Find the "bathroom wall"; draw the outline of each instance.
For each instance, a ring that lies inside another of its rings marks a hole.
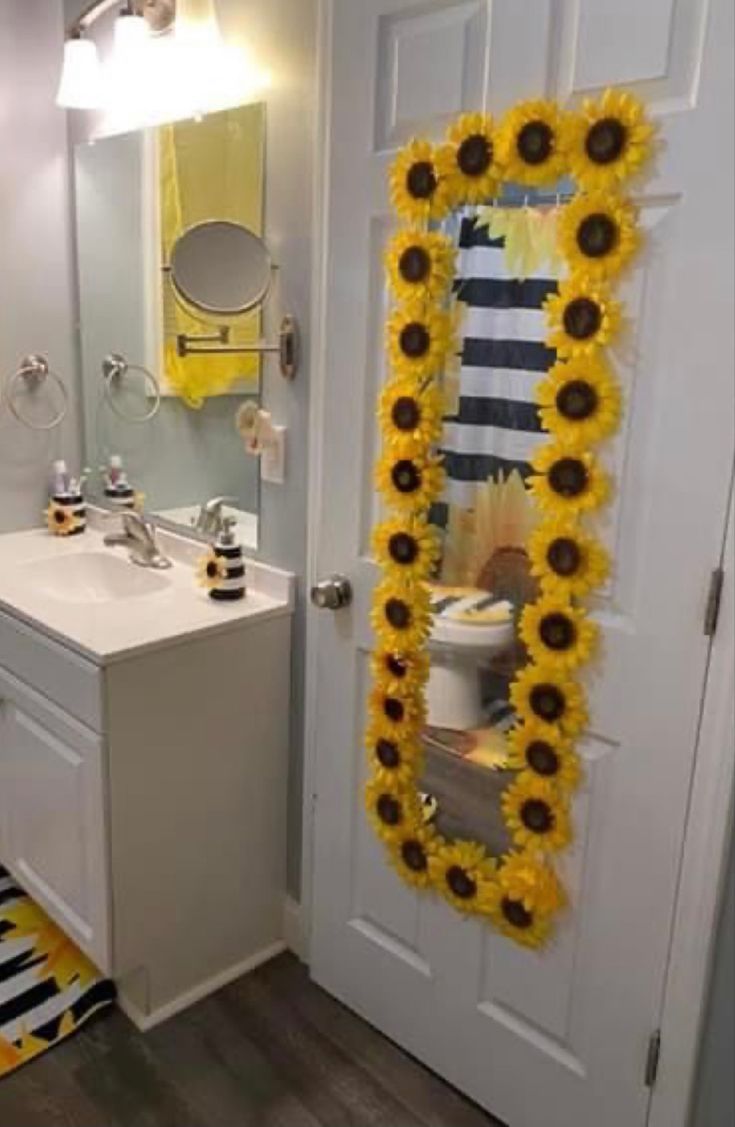
[[[267,94],[266,236],[275,261],[280,265],[281,307],[297,315],[302,329],[302,366],[293,385],[285,382],[271,362],[264,364],[263,398],[275,421],[288,427],[287,480],[285,487],[263,483],[261,495],[261,555],[267,561],[295,572],[300,578],[299,604],[296,615],[291,716],[293,732],[289,804],[289,890],[299,896],[303,746],[304,578],[306,565],[309,380],[308,362],[312,256],[312,199],[314,118],[316,83],[316,0],[218,0],[217,9],[223,33],[229,41],[247,46],[272,74],[272,85]],[[74,114],[73,140],[93,137],[101,124],[90,115]],[[64,0],[66,19],[70,23],[84,7],[84,0]],[[265,318],[265,327],[272,335],[274,328],[273,310]]]
[[[48,464],[55,457],[66,456],[76,471],[80,458],[76,364],[73,333],[73,281],[67,165],[68,160],[66,114],[53,105],[58,78],[63,19],[61,0],[2,0],[0,22],[0,312],[0,382],[17,369],[20,359],[31,352],[43,353],[66,382],[71,394],[68,418],[58,430],[46,435],[23,429],[4,405],[0,407],[0,532],[39,525],[45,501]]]

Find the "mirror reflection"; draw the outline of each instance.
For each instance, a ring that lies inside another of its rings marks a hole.
[[[75,150],[76,220],[79,264],[80,332],[86,461],[91,469],[89,496],[106,504],[135,500],[160,517],[207,535],[224,516],[235,515],[243,543],[257,547],[260,476],[259,459],[249,452],[238,424],[244,407],[261,403],[262,304],[269,292],[273,268],[263,235],[265,106],[257,104],[80,145]]]

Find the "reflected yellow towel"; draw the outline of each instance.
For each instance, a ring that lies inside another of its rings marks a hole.
[[[258,234],[262,234],[265,125],[265,106],[259,103],[210,115],[200,122],[189,121],[163,126],[159,131],[161,221],[163,262],[169,262],[173,245],[181,233],[197,223],[216,218],[239,222]],[[212,334],[217,329],[184,310],[176,299],[167,273],[163,282],[164,350],[163,364],[168,382],[189,406],[198,410],[208,396],[226,393],[235,382],[247,381],[255,387],[260,375],[260,357],[244,355],[198,356],[178,357],[175,338],[180,332],[195,336]],[[252,344],[261,338],[261,315],[257,311],[232,320],[230,344]]]

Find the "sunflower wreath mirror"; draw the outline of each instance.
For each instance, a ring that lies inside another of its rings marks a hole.
[[[637,212],[624,187],[650,156],[654,134],[640,104],[628,93],[611,90],[572,113],[549,101],[526,101],[513,107],[499,123],[484,114],[465,114],[452,124],[442,145],[414,139],[398,154],[390,173],[391,201],[401,225],[386,248],[386,269],[394,303],[386,328],[390,372],[378,405],[383,444],[376,474],[385,512],[373,533],[373,551],[383,574],[374,594],[372,621],[376,637],[367,745],[371,769],[366,796],[368,816],[402,878],[416,888],[436,891],[461,912],[486,917],[505,935],[530,948],[546,944],[567,898],[553,861],[572,841],[571,803],[582,774],[575,743],[588,721],[581,671],[595,653],[599,631],[584,602],[608,577],[609,559],[595,532],[595,519],[612,488],[598,454],[619,423],[622,396],[606,350],[621,328],[621,308],[613,289],[640,245]]]

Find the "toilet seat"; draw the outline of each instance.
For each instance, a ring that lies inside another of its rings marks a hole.
[[[491,652],[508,644],[514,638],[513,605],[506,600],[496,600],[488,591],[472,588],[453,588],[431,585],[432,625],[429,644],[441,647]]]

